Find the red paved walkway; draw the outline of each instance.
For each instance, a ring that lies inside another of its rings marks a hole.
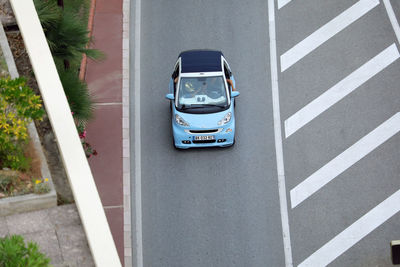
[[[95,42],[92,46],[104,52],[107,58],[99,63],[88,59],[86,71],[86,79],[89,89],[95,100],[96,104],[95,119],[91,121],[87,128],[87,141],[97,150],[98,155],[89,159],[89,161],[94,177],[109,223],[114,240],[122,263],[124,258],[123,223],[123,204],[122,153],[122,29],[122,21],[123,17],[122,8],[122,0],[96,0],[92,34]]]

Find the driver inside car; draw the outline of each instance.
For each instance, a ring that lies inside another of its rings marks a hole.
[[[183,93],[184,91],[183,97],[186,98],[191,98],[195,96],[196,92],[196,91],[195,87],[191,81],[185,81],[183,88],[184,88]]]

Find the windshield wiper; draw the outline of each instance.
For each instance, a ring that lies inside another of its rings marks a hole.
[[[203,105],[199,106],[185,105],[183,104],[181,109],[183,110],[190,109],[194,109],[203,108],[204,106]]]
[[[223,104],[204,104],[204,106],[211,107],[213,107],[226,108],[227,106]]]
[[[182,110],[191,109],[197,109],[201,108],[214,107],[225,108],[227,107],[226,105],[216,104],[218,105],[214,104],[209,104],[193,105],[185,105],[183,104],[181,108]]]

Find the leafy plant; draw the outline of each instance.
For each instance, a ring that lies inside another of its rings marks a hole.
[[[89,158],[93,155],[93,156],[97,156],[98,153],[97,152],[86,140],[86,132],[85,128],[83,124],[78,124],[77,128],[80,139],[85,153],[86,157]]]
[[[26,85],[26,80],[22,78],[13,79],[7,78],[5,79],[0,79],[0,166],[5,167],[9,167],[13,169],[22,170],[29,168],[29,160],[25,160],[23,145],[27,143],[28,137],[27,124],[33,119],[41,119],[44,113],[41,103],[40,97],[34,94],[33,90]]]
[[[0,266],[5,267],[45,267],[50,266],[50,259],[40,252],[37,244],[29,241],[26,245],[22,236],[16,235],[8,236],[4,238],[0,238]]]
[[[18,171],[8,170],[0,170],[0,198],[6,197],[10,197],[20,195],[32,193],[39,194],[43,194],[47,193],[51,190],[48,178],[32,178],[31,179],[32,175]]]
[[[24,152],[24,147],[27,142],[24,140],[15,140],[17,141],[1,144],[0,147],[0,166],[6,167],[10,168],[14,170],[27,171],[30,167],[30,159],[26,158]]]
[[[76,72],[72,70],[60,70],[59,73],[60,78],[72,112],[75,119],[78,123],[85,125],[93,116],[93,111],[94,109],[93,102],[89,93],[86,83],[80,80]]]
[[[9,75],[8,72],[8,67],[3,54],[2,50],[0,48],[0,77],[3,78],[8,76]]]
[[[50,192],[50,186],[47,178],[43,179],[39,179],[35,180],[35,182],[33,190],[35,194],[44,194]]]
[[[17,142],[13,148],[8,151],[10,151],[8,155],[4,158],[3,165],[8,167],[14,170],[24,171],[25,172],[29,170],[31,166],[31,158],[27,157],[25,151],[26,146],[25,145],[29,142],[24,140],[19,143]],[[10,152],[13,151],[12,153]]]
[[[84,150],[86,157],[89,158],[93,155],[93,156],[97,156],[98,153],[97,152],[90,144],[83,139],[81,139],[81,140]]]
[[[44,0],[34,0],[34,4],[37,11],[40,22],[46,34],[46,32],[47,32],[55,29],[58,22],[61,18],[62,13],[60,8],[58,7],[56,2],[52,0],[42,1]]]
[[[14,184],[17,177],[15,176],[17,175],[7,174],[0,173],[0,191],[4,192],[8,191],[10,187]]]

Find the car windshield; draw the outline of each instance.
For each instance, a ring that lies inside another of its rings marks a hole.
[[[223,76],[213,76],[211,77],[182,77],[180,83],[178,94],[177,108],[180,110],[185,111],[202,108],[212,108],[213,110],[217,107],[220,110],[210,111],[211,112],[216,112],[221,110],[221,108],[226,108],[228,105],[228,101]]]

